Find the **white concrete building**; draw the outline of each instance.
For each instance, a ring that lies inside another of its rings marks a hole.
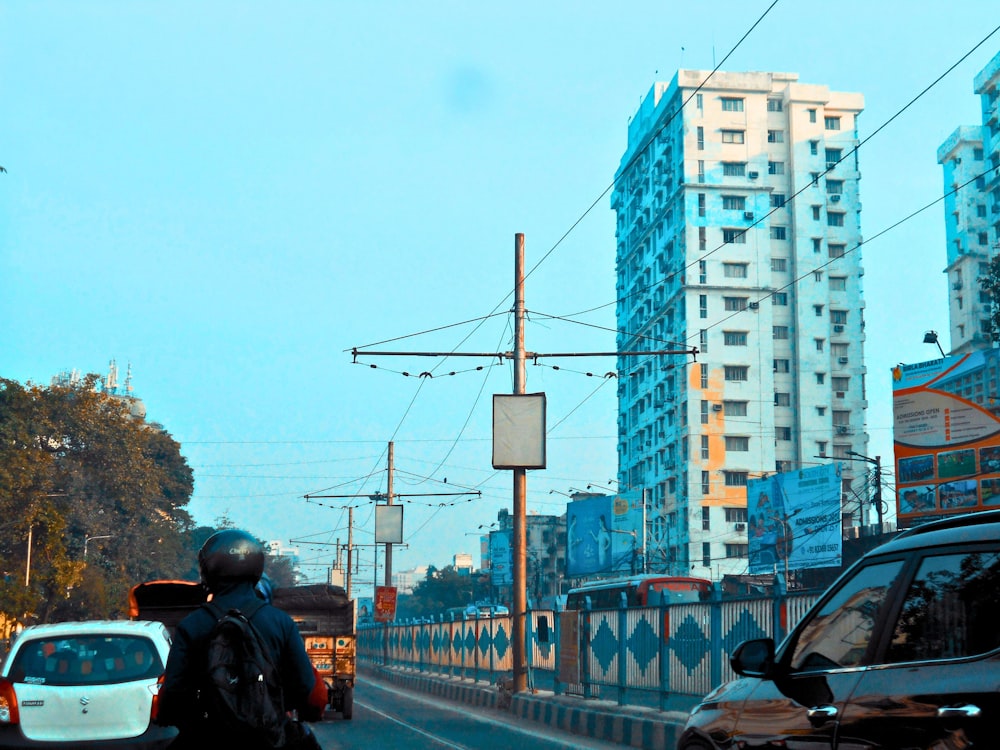
[[[988,262],[1000,249],[1000,107],[1000,52],[975,78],[974,89],[982,103],[982,125],[958,127],[938,149],[937,158],[943,169],[945,197],[945,222],[947,246],[947,264],[951,353],[961,354],[993,346],[989,336],[990,298],[980,287],[979,280],[985,273]]]
[[[621,486],[647,490],[647,554],[650,570],[711,577],[747,572],[746,482],[765,474],[807,467],[850,451],[867,451],[862,280],[857,120],[864,97],[798,82],[797,75],[785,73],[715,73],[681,69],[670,83],[656,82],[632,120],[611,203],[617,214],[618,351],[698,348],[698,356],[662,355],[619,359],[619,479]],[[858,495],[864,492],[864,464],[845,462],[844,525],[859,525]]]

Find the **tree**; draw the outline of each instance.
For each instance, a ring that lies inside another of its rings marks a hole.
[[[988,320],[988,329],[987,334],[992,342],[1000,342],[1000,254],[993,256],[989,262],[986,273],[981,276],[979,280],[981,289],[988,294],[990,301],[990,308]]]
[[[459,574],[452,565],[441,569],[429,567],[425,579],[417,583],[412,594],[406,600],[406,617],[423,617],[441,615],[449,608],[463,607],[473,602],[473,581],[470,576]]]
[[[96,390],[97,375],[89,375],[78,385],[42,387],[0,378],[0,519],[0,551],[8,577],[0,588],[0,611],[40,622],[123,615],[130,586],[148,579],[185,577],[196,557],[194,526],[186,509],[193,487],[193,475],[175,440],[166,432],[130,415],[128,402]],[[32,545],[28,570],[28,539]]]

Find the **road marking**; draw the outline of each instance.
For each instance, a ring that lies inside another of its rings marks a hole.
[[[585,736],[574,735],[573,740],[563,740],[553,734],[562,731],[551,727],[547,733],[528,729],[513,716],[508,720],[497,719],[477,713],[473,717],[478,721],[504,728],[572,750],[583,748],[598,748],[609,747],[608,742]],[[435,708],[469,716],[468,706],[457,707],[443,703],[439,700],[430,699],[374,681],[365,682],[366,687],[373,687]],[[405,726],[409,725],[375,709],[370,709]],[[428,736],[443,744],[449,744],[428,734]],[[458,744],[450,747],[462,748]],[[355,704],[359,702],[355,697]],[[422,730],[416,729],[423,734]]]
[[[416,726],[385,713],[371,705],[360,701],[355,700],[355,704],[359,705],[372,712],[431,740],[436,743],[455,750],[472,750],[469,748],[443,740],[438,737],[427,732]]]

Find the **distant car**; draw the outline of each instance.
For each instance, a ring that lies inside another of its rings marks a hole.
[[[868,553],[835,582],[777,649],[771,638],[742,642],[731,655],[731,666],[740,677],[712,690],[692,712],[677,746],[683,750],[778,747],[853,750],[864,748],[906,748],[916,750],[996,747],[1000,717],[1000,626],[1000,511],[966,514],[914,528]]]
[[[30,626],[17,636],[0,671],[0,748],[108,747],[149,750],[167,747],[177,735],[176,728],[156,726],[151,719],[170,644],[168,632],[163,623],[147,621],[89,621]]]

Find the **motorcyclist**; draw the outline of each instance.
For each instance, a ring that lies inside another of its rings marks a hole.
[[[207,715],[197,699],[205,678],[208,641],[217,619],[207,608],[200,607],[184,618],[176,628],[166,665],[164,681],[159,693],[158,723],[177,726],[181,732],[171,748],[227,747],[229,741],[220,725]],[[222,611],[246,608],[258,598],[254,588],[263,575],[264,551],[260,543],[245,531],[227,529],[216,533],[205,542],[198,555],[202,584],[211,592],[211,601]],[[252,615],[252,623],[269,652],[280,679],[286,711],[306,706],[315,681],[314,671],[295,623],[287,613],[266,604]]]

